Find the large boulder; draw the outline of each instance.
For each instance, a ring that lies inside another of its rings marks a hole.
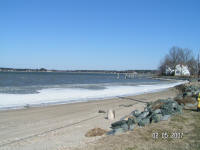
[[[125,120],[120,120],[122,121],[118,121],[111,124],[111,127],[112,129],[121,128],[121,125],[122,127],[124,123],[125,125],[127,121]]]
[[[161,121],[162,119],[162,114],[153,114],[151,117],[151,122],[156,123]]]
[[[154,110],[154,113],[157,114],[161,114],[161,109],[158,109]]]
[[[161,119],[162,121],[166,121],[172,116],[170,115],[165,115],[164,116],[163,115]]]
[[[137,117],[140,115],[140,111],[139,110],[135,110],[131,112],[131,115]]]
[[[149,115],[149,111],[145,111],[141,113],[138,117],[140,117],[142,119],[148,116]]]
[[[135,123],[136,122],[134,117],[129,117],[128,120],[123,120],[112,123],[111,126],[112,129],[122,128],[126,131],[134,129],[133,128],[133,126]]]
[[[150,119],[149,118],[145,118],[141,120],[140,120],[138,124],[140,126],[144,126],[149,124],[150,123]]]

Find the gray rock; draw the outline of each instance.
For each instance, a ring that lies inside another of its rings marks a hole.
[[[114,129],[113,133],[114,135],[118,135],[123,133],[127,131],[122,128],[116,128],[118,129]]]
[[[154,113],[159,114],[161,113],[161,109],[156,109],[154,112]]]
[[[105,134],[108,135],[114,135],[114,130],[110,130],[112,131],[109,131]]]
[[[124,124],[126,124],[126,120],[121,120],[123,121],[118,121],[111,124],[111,128],[113,129],[118,128],[122,128],[120,127]]]
[[[174,103],[176,102],[172,103],[172,107],[175,108],[179,107],[178,106],[178,103]]]
[[[136,118],[135,121],[137,123],[138,123],[142,120],[142,116],[141,118],[140,116]]]
[[[187,97],[188,96],[192,96],[193,95],[192,92],[186,92]]]
[[[179,100],[182,99],[183,99],[183,94],[179,94],[174,98]]]
[[[131,124],[129,128],[130,131],[133,131],[135,126],[134,124]]]
[[[142,112],[139,116],[139,117],[143,119],[144,118],[146,118],[149,114],[149,112],[147,111]]]
[[[122,127],[118,128],[116,128],[108,132],[107,131],[107,135],[118,135],[128,131],[133,131],[134,127],[135,127],[134,124],[131,124],[129,128],[128,129],[128,125],[127,124],[123,124]]]
[[[128,125],[135,124],[136,123],[135,119],[137,118],[135,117],[129,117],[127,123]]]
[[[129,117],[128,120],[124,120],[118,121],[112,124],[111,125],[112,130],[113,129],[122,128],[126,131],[130,129],[131,125],[133,125],[136,121],[135,122],[135,117],[131,116],[133,117]]]
[[[165,115],[164,116],[163,115],[161,119],[162,121],[166,121],[172,116],[170,115]]]
[[[144,126],[150,123],[150,119],[149,118],[145,118],[141,120],[140,120],[138,124],[140,126]]]
[[[138,117],[140,115],[140,111],[138,110],[133,110],[135,111],[131,112],[131,116],[132,115],[136,117]]]
[[[152,122],[156,123],[161,121],[162,117],[162,114],[154,114],[151,118]]]
[[[121,127],[124,131],[128,131],[129,129],[129,127],[127,123],[126,124],[122,124]]]
[[[146,107],[145,106],[144,111],[147,111],[145,112],[149,111],[148,107]]]

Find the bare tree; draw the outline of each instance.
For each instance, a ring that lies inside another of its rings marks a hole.
[[[175,70],[176,66],[179,65],[184,65],[188,66],[188,70],[189,69],[191,74],[195,74],[197,63],[194,57],[192,50],[191,50],[187,48],[183,49],[184,48],[175,47],[175,46],[170,49],[168,54],[166,55],[159,68],[162,75],[163,74],[164,74],[167,67],[169,67],[174,70]]]

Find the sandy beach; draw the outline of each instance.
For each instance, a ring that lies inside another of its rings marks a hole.
[[[89,130],[98,127],[108,131],[111,123],[118,120],[133,111],[134,109],[143,110],[146,103],[145,102],[153,101],[162,98],[168,98],[173,97],[177,94],[177,90],[175,88],[171,88],[166,90],[154,93],[148,93],[140,95],[134,96],[124,97],[102,100],[98,100],[86,102],[59,105],[43,107],[28,108],[24,109],[16,110],[10,110],[0,111],[0,149],[3,150],[43,150],[72,149],[78,147],[83,148],[89,144],[102,137],[89,138],[85,137],[85,133]],[[102,114],[98,113],[98,110],[103,110],[107,111],[109,108],[116,110],[116,116],[115,120],[111,121],[105,119],[106,114]],[[126,105],[131,105],[132,106],[126,107]]]

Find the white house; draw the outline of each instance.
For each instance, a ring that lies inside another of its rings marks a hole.
[[[165,72],[167,76],[168,75],[173,75],[174,74],[176,76],[190,76],[190,72],[187,66],[183,65],[182,65],[178,64],[180,65],[176,65],[175,72],[173,68],[172,70],[170,67],[167,67]]]
[[[175,72],[175,76],[190,76],[190,72],[187,66],[181,65],[180,64],[176,66]]]

